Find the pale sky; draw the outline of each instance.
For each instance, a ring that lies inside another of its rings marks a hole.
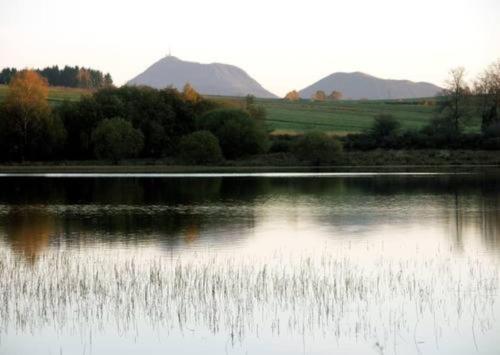
[[[90,67],[111,73],[116,84],[120,85],[146,69],[150,65],[168,53],[170,47],[173,55],[181,59],[205,63],[218,62],[239,66],[269,90],[281,96],[293,89],[301,89],[329,74],[339,71],[361,71],[378,77],[433,82],[441,86],[450,68],[464,65],[471,79],[500,56],[500,0],[494,0],[326,0],[288,1],[189,0],[165,1],[143,0],[90,0],[86,1],[64,0],[0,0],[0,67],[13,66],[18,68],[68,64]]]

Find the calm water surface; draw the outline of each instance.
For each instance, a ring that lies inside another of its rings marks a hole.
[[[488,172],[468,174],[333,174],[147,175],[0,176],[0,354],[333,354],[500,354],[500,311],[500,175]]]

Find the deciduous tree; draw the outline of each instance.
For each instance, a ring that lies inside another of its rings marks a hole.
[[[479,108],[482,121],[481,127],[484,134],[485,133],[490,130],[490,127],[500,124],[500,59],[488,67],[479,77],[475,84],[474,94],[479,98]]]
[[[446,82],[446,86],[442,93],[444,97],[440,102],[440,114],[442,118],[449,121],[457,134],[461,132],[463,125],[470,116],[470,101],[471,91],[465,80],[465,69],[461,67],[451,70],[449,78]]]
[[[328,98],[333,101],[338,101],[342,99],[343,98],[343,94],[341,92],[334,90],[333,90],[329,96]]]
[[[284,100],[291,101],[296,101],[300,100],[300,96],[299,94],[296,90],[292,90],[285,95]]]
[[[326,95],[324,91],[323,90],[319,90],[315,92],[311,98],[311,100],[316,101],[325,101],[326,97]]]
[[[186,83],[183,89],[182,95],[186,101],[196,104],[202,100],[202,96],[188,83]]]
[[[18,150],[23,160],[27,157],[28,151],[28,146],[30,142],[36,135],[41,133],[42,128],[46,127],[50,118],[51,110],[47,101],[48,95],[48,88],[47,81],[37,73],[31,70],[22,70],[13,77],[10,82],[7,96],[4,104],[5,118],[4,126],[10,133],[11,138],[19,148]]]
[[[136,157],[142,149],[144,138],[142,134],[139,130],[133,128],[132,124],[123,118],[115,117],[116,118],[106,119],[101,122],[94,131],[92,137],[96,156],[101,159],[110,159],[116,162],[121,159]]]

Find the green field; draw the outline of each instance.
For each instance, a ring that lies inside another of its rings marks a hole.
[[[400,121],[403,129],[418,129],[424,127],[436,114],[436,99],[383,100],[333,101],[317,102],[306,100],[301,100],[297,102],[291,102],[278,99],[256,99],[256,104],[263,106],[267,113],[267,127],[275,134],[296,134],[306,131],[319,130],[336,135],[344,135],[350,133],[361,132],[368,129],[372,124],[374,117],[379,114],[391,114]],[[245,100],[241,98],[219,98],[217,100],[229,101],[235,106],[245,107]],[[479,118],[472,118],[467,131],[479,131]]]
[[[72,101],[76,101],[80,99],[82,95],[91,93],[90,91],[85,89],[54,87],[49,88],[49,101],[52,105],[56,105],[66,100]],[[0,85],[0,102],[2,102],[7,94],[8,87],[5,85]]]
[[[263,100],[258,102],[266,108],[269,128],[279,132],[287,132],[315,130],[321,130],[334,133],[339,135],[366,130],[372,124],[374,116],[382,113],[391,114],[401,121],[403,128],[410,129],[420,128],[428,122],[433,116],[434,107],[416,103],[391,103],[380,101],[351,101],[329,102],[313,102],[304,100],[297,102],[288,102],[281,100]]]
[[[296,134],[307,131],[316,130],[324,131],[332,134],[339,135],[364,131],[371,126],[374,116],[378,114],[390,114],[400,120],[403,129],[419,129],[431,120],[435,113],[435,99],[391,100],[371,100],[324,102],[314,102],[307,100],[303,100],[296,102],[290,102],[279,99],[257,99],[256,104],[263,106],[268,114],[266,122],[269,129],[274,134]],[[52,105],[56,105],[66,100],[74,101],[79,100],[82,95],[90,93],[88,90],[80,89],[52,87],[49,91],[49,100]],[[245,98],[213,97],[218,101],[223,101],[237,107],[245,107]],[[479,131],[479,118],[473,118],[467,131]],[[7,86],[0,84],[0,103],[4,98],[7,92]]]

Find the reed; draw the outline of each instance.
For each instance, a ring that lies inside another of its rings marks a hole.
[[[406,259],[375,257],[369,262],[360,263],[350,255],[328,251],[288,255],[280,253],[258,259],[206,252],[194,255],[184,255],[177,258],[158,257],[92,254],[71,250],[47,253],[41,256],[34,265],[27,263],[6,249],[0,249],[0,335],[16,332],[35,332],[48,326],[60,333],[113,328],[121,334],[140,333],[143,324],[164,332],[209,331],[214,334],[224,333],[232,339],[242,341],[247,335],[262,332],[328,336],[340,339],[355,339],[375,343],[382,348],[390,342],[415,336],[415,324],[422,324],[424,334],[431,328],[437,343],[443,328],[451,328],[460,323],[468,325],[472,319],[474,332],[486,332],[493,327],[498,298],[499,267],[497,263],[486,263],[479,258],[456,258],[452,254]]]

